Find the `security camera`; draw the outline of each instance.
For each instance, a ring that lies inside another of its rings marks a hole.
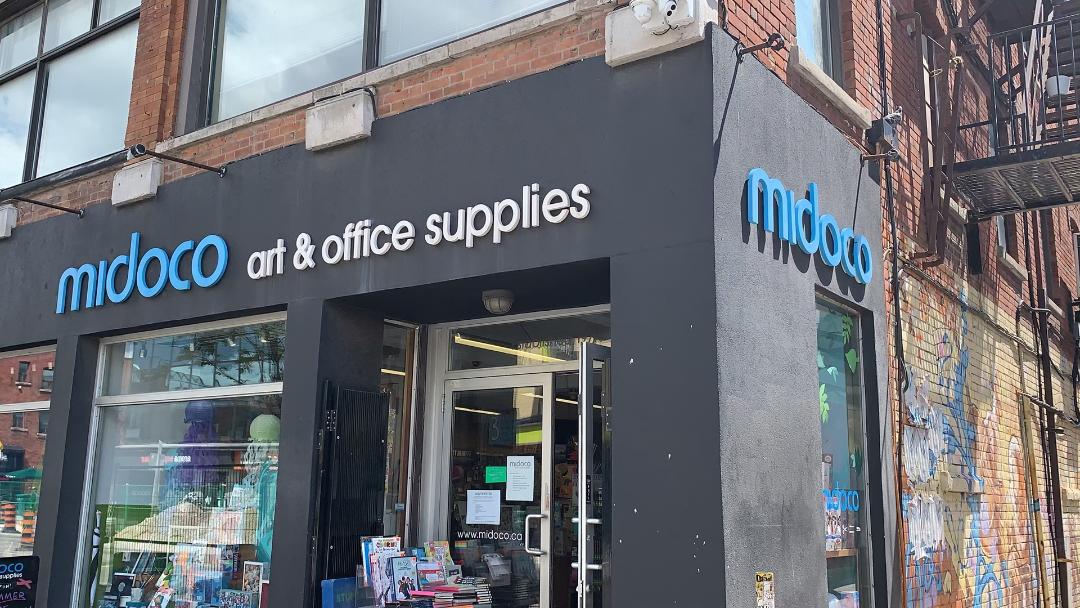
[[[654,34],[662,34],[672,29],[691,24],[695,21],[695,7],[698,0],[631,0],[630,7],[634,15],[644,30]]]
[[[689,25],[695,21],[695,8],[698,0],[665,0],[665,20],[670,27],[675,28]]]
[[[884,117],[885,121],[895,126],[901,123],[903,119],[903,107],[897,107],[894,111]]]
[[[631,0],[630,7],[636,19],[644,30],[656,34],[664,33],[670,28],[665,19],[661,7],[657,4],[657,0]],[[666,3],[668,0],[660,0]]]

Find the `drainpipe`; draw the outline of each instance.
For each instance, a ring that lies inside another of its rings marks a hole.
[[[1050,262],[1049,239],[1053,237],[1047,211],[1032,213],[1035,223],[1035,232],[1039,242],[1034,248],[1037,283],[1038,328],[1040,348],[1040,367],[1043,380],[1041,398],[1045,405],[1046,423],[1044,433],[1049,469],[1048,481],[1053,502],[1053,536],[1059,597],[1062,608],[1069,608],[1070,602],[1068,587],[1068,562],[1065,550],[1061,503],[1061,494],[1057,440],[1057,412],[1054,401],[1049,339],[1049,314],[1047,288],[1050,278]]]
[[[906,365],[904,361],[903,338],[903,328],[901,319],[900,292],[901,288],[899,262],[900,254],[895,204],[893,179],[890,162],[881,162],[885,185],[886,207],[889,225],[891,258],[890,281],[892,296],[892,308],[894,351],[897,362],[896,395],[896,468],[895,477],[896,539],[897,583],[900,593],[900,606],[906,605],[906,540],[905,536],[902,498],[903,482],[903,435],[904,431],[903,408],[906,379]],[[885,29],[885,14],[882,0],[876,0],[876,14],[878,25],[878,64],[880,95],[880,116],[889,115]]]

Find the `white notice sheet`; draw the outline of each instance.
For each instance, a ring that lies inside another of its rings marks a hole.
[[[467,490],[467,504],[466,523],[470,525],[500,525],[501,490]]]
[[[506,501],[523,501],[530,502],[534,500],[534,456],[507,456]]]

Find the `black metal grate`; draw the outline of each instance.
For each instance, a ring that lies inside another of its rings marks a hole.
[[[352,578],[361,559],[360,536],[379,535],[383,532],[383,507],[385,488],[387,427],[390,396],[380,392],[339,389],[328,412],[324,446],[325,461],[323,467],[325,498],[322,502],[323,536],[319,552],[325,558],[321,579]]]

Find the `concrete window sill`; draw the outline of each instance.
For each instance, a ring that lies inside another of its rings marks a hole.
[[[219,136],[244,127],[310,107],[315,103],[370,86],[376,86],[460,57],[482,48],[520,38],[557,25],[589,12],[605,8],[616,0],[572,0],[532,15],[527,16],[434,48],[424,52],[343,80],[222,121],[183,135],[158,143],[155,148],[157,152],[166,152]]]
[[[870,128],[872,117],[871,112],[860,104],[846,92],[843,88],[824,72],[820,67],[801,52],[797,44],[790,48],[789,57],[789,68],[820,92],[848,118],[857,126],[864,130]]]
[[[1028,276],[1027,270],[1003,248],[999,246],[997,249],[999,262],[1006,268],[1016,276],[1022,280],[1027,280]]]

